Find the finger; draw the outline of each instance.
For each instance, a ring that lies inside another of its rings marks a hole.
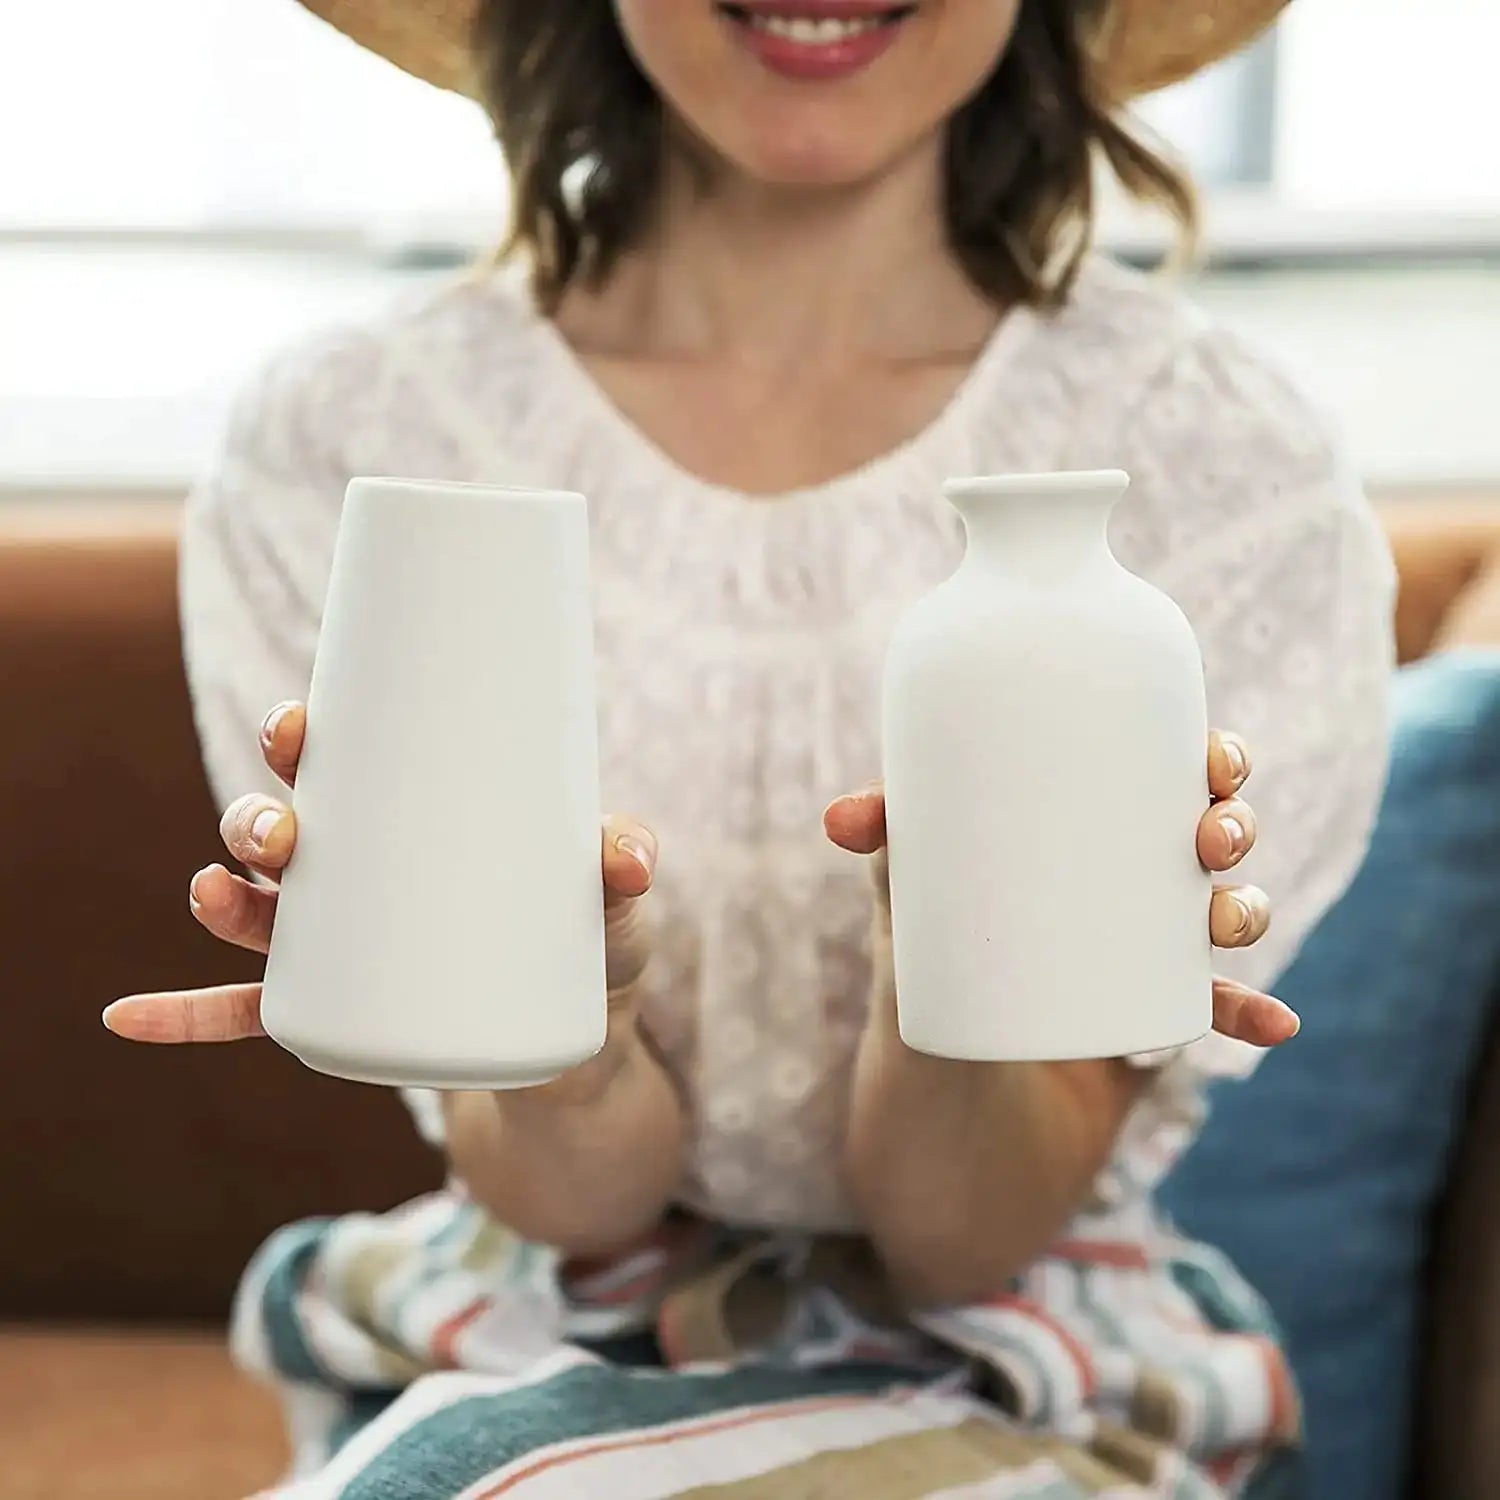
[[[260,728],[260,744],[263,757],[268,767],[289,787],[293,785],[304,742],[306,719],[305,707],[300,703],[292,701],[279,704],[268,713]]]
[[[1240,798],[1232,797],[1210,806],[1199,822],[1197,834],[1197,854],[1205,869],[1221,872],[1229,870],[1239,863],[1256,843],[1257,825],[1252,808]]]
[[[223,941],[261,953],[268,951],[277,900],[277,892],[231,873],[221,865],[213,864],[198,872],[189,884],[189,903],[192,914],[209,932]]]
[[[224,1042],[265,1035],[260,1019],[260,983],[243,983],[196,990],[139,994],[116,1000],[103,1013],[103,1022],[111,1032],[130,1040],[154,1043]]]
[[[617,1006],[628,1001],[630,991],[642,975],[650,955],[649,904],[641,900],[653,881],[658,852],[656,837],[647,826],[627,817],[607,817],[603,826],[603,872],[605,892],[606,984],[611,1003]]]
[[[1213,986],[1214,1029],[1227,1036],[1262,1047],[1275,1046],[1295,1036],[1300,1028],[1300,1019],[1293,1010],[1278,999],[1227,979],[1217,978]]]
[[[1213,944],[1221,948],[1237,948],[1249,946],[1263,936],[1269,925],[1271,913],[1269,899],[1258,887],[1246,886],[1217,886],[1212,894],[1210,910],[1210,933]]]
[[[658,854],[658,846],[654,833],[642,823],[628,817],[610,816],[604,820],[602,835],[602,868],[606,908],[642,895],[651,887]]]
[[[872,855],[869,862],[872,882],[876,894],[879,911],[888,925],[890,916],[891,900],[889,874],[889,851],[883,847]]]
[[[836,845],[853,853],[869,855],[883,848],[886,842],[886,811],[883,784],[876,782],[852,793],[843,795],[829,804],[823,815],[824,828],[827,835]]]
[[[1215,800],[1234,796],[1244,784],[1250,773],[1250,764],[1248,751],[1243,740],[1236,734],[1210,731],[1208,753],[1208,777],[1210,794]]]
[[[277,876],[290,858],[295,845],[296,827],[294,815],[286,805],[260,794],[250,794],[235,800],[224,813],[220,825],[221,836],[228,852],[248,867],[271,876]]]

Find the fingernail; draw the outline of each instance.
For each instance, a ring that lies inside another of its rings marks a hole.
[[[1232,854],[1237,854],[1243,848],[1246,838],[1246,831],[1240,820],[1231,815],[1224,815],[1219,821],[1229,842],[1229,849]]]
[[[259,848],[265,848],[281,819],[281,812],[273,808],[267,808],[257,814],[252,823],[250,832],[252,840]]]
[[[1233,932],[1233,936],[1238,937],[1243,935],[1250,929],[1253,919],[1253,913],[1250,907],[1243,899],[1236,895],[1232,895],[1231,900],[1237,912],[1237,919]]]
[[[1244,778],[1247,769],[1245,755],[1243,750],[1239,743],[1232,739],[1224,739],[1221,744],[1232,775],[1237,781]]]
[[[266,716],[261,725],[260,736],[262,742],[268,743],[273,740],[278,724],[289,708],[291,704],[284,702],[273,707]]]
[[[120,1034],[120,1023],[126,1019],[137,1006],[139,997],[127,996],[113,1000],[104,1007],[101,1013],[101,1020],[106,1028],[114,1034]]]
[[[206,872],[206,868],[195,873],[191,879],[189,889],[190,901],[194,904],[201,904],[200,883]]]
[[[653,869],[654,856],[644,841],[629,833],[620,833],[614,840],[615,848],[631,857],[649,874]]]

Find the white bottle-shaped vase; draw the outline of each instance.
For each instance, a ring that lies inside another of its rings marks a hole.
[[[1210,879],[1196,857],[1196,826],[1207,805],[1205,682],[1198,647],[1185,617],[1169,598],[1121,566],[1108,548],[1105,523],[1129,480],[1121,471],[953,479],[944,490],[966,524],[967,555],[951,577],[907,611],[892,640],[886,670],[883,723],[895,969],[900,1035],[919,1051],[957,1059],[1021,1061],[1118,1056],[1185,1044],[1211,1027]]]
[[[341,519],[308,702],[306,738],[293,797],[299,836],[282,888],[266,970],[262,1014],[267,1033],[316,1070],[374,1083],[473,1089],[524,1086],[553,1078],[600,1050],[606,1031],[599,794],[586,505],[577,493],[359,477],[350,483]]]

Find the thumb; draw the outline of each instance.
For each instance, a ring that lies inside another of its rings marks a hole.
[[[836,845],[853,853],[872,855],[886,846],[886,810],[883,783],[876,781],[865,787],[837,798],[824,810],[823,821],[826,834]]]
[[[607,984],[612,1002],[619,1002],[642,975],[651,952],[650,928],[642,899],[653,883],[658,853],[657,839],[650,829],[635,819],[612,815],[603,823],[601,862],[604,890]]]
[[[882,783],[875,782],[860,790],[836,799],[824,810],[824,830],[833,843],[853,853],[870,855],[870,872],[877,899],[877,920],[888,928],[890,915],[890,897],[885,798]]]
[[[643,895],[652,885],[658,854],[657,840],[651,830],[633,818],[611,815],[603,822],[601,860],[606,906],[613,907]]]

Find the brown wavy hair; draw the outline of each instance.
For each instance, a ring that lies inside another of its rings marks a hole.
[[[948,122],[945,156],[946,233],[955,255],[976,287],[1002,305],[1055,306],[1064,300],[1091,236],[1095,213],[1094,159],[1101,157],[1131,197],[1160,206],[1176,224],[1180,249],[1190,245],[1196,224],[1194,195],[1184,174],[1127,121],[1107,89],[1097,47],[1111,0],[1021,0],[1014,32],[990,76]],[[663,105],[622,38],[610,0],[483,0],[476,16],[474,40],[480,92],[513,176],[513,220],[506,251],[528,256],[540,306],[552,311],[574,281],[597,286],[643,230],[657,195],[663,159]]]

